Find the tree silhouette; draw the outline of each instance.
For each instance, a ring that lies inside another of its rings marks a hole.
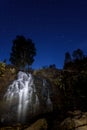
[[[78,49],[72,52],[74,53],[72,55],[74,60],[83,60],[84,56],[83,51],[80,49]]]
[[[69,52],[66,52],[65,55],[65,59],[64,63],[66,64],[70,62],[71,62],[71,56]]]
[[[25,69],[24,68],[28,65],[28,68],[34,61],[34,57],[36,54],[36,49],[34,44],[31,39],[25,39],[25,37],[23,36],[16,36],[16,38],[17,39],[13,40],[13,44],[12,49],[10,55],[10,59],[9,59],[12,64],[16,66],[16,67],[20,69],[21,68]]]
[[[71,60],[71,56],[69,52],[66,52],[65,54],[64,67],[62,68],[66,69],[70,69],[69,70],[71,69],[77,71],[75,70],[79,71],[83,69],[83,68],[86,69],[87,67],[86,68],[87,64],[87,55],[86,57],[81,49],[76,49],[78,50],[74,50],[72,54],[72,58]]]
[[[72,61],[71,56],[69,52],[66,52],[65,54],[64,67],[62,68],[66,69],[71,66]]]

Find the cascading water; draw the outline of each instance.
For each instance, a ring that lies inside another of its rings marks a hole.
[[[32,114],[33,113],[37,112],[38,109],[39,111],[40,106],[40,102],[44,102],[43,101],[49,106],[52,107],[52,103],[50,99],[49,93],[49,89],[48,89],[46,84],[47,84],[46,80],[45,79],[41,80],[38,80],[38,83],[41,82],[42,82],[42,86],[38,87],[38,85],[39,84],[35,84],[35,80],[33,76],[30,74],[28,74],[24,72],[21,71],[18,73],[17,80],[13,81],[14,82],[10,85],[9,86],[7,91],[4,97],[9,104],[9,108],[12,109],[13,107],[17,107],[16,108],[15,110],[18,112],[16,112],[18,120],[19,121],[23,120],[22,121],[26,120],[27,112]]]

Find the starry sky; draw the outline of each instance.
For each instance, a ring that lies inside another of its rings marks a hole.
[[[16,38],[17,35],[22,35],[26,37],[27,38],[31,38],[35,44],[35,46],[37,50],[37,54],[35,58],[35,61],[32,66],[34,68],[40,68],[44,66],[48,66],[51,64],[55,64],[57,68],[62,68],[64,62],[65,52],[69,51],[71,53],[75,50],[79,48],[83,50],[86,55],[87,53],[87,0],[1,0],[0,3],[0,61],[4,60],[6,58],[8,62],[9,60],[12,44],[12,40]]]

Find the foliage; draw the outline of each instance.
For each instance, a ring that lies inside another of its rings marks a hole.
[[[63,78],[62,83],[64,84],[64,88],[66,88],[61,90],[64,91],[65,101],[67,102],[65,102],[67,110],[68,109],[73,109],[75,108],[85,110],[87,109],[86,103],[87,101],[87,69],[86,71],[82,70],[84,71],[79,71],[79,74],[76,70],[76,73],[75,71],[73,72],[74,71],[68,72],[70,71],[64,71],[63,76]]]
[[[83,51],[80,49],[78,49],[72,52],[74,53],[72,55],[74,60],[82,60],[84,57]]]
[[[80,49],[76,49],[78,50],[74,50],[72,54],[72,58],[69,52],[66,52],[65,54],[64,67],[63,68],[65,69],[77,71],[81,71],[84,67],[84,69],[87,68],[86,66],[87,64],[87,56],[84,56],[84,54],[82,50]]]
[[[0,62],[0,77],[4,76],[6,64],[4,62]]]
[[[29,67],[34,61],[34,57],[36,54],[36,49],[34,44],[31,39],[25,39],[25,37],[23,36],[17,36],[15,40],[13,40],[13,44],[10,56],[10,61],[11,63],[19,68],[23,68],[24,69],[27,65]]]
[[[56,68],[56,65],[55,64],[51,64],[50,66],[49,64],[49,68]]]
[[[65,59],[64,64],[68,64],[67,63],[71,62],[71,56],[69,52],[66,52],[65,55]]]
[[[63,82],[63,76],[59,76],[61,77],[57,76],[59,77],[54,78],[53,82],[54,84],[55,85],[60,89],[64,91],[65,90],[65,86]]]

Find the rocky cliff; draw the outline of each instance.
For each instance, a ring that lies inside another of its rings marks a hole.
[[[22,73],[17,75],[17,73],[13,73],[11,72],[7,74],[0,78],[1,82],[0,87],[1,98],[0,103],[0,122],[1,127],[6,125],[6,127],[11,127],[10,129],[27,129],[31,130],[36,129],[41,130],[41,127],[45,130],[59,130],[66,129],[68,130],[68,127],[64,127],[69,123],[66,122],[67,118],[70,119],[74,119],[73,113],[71,116],[68,112],[69,111],[73,112],[79,110],[84,115],[86,111],[86,104],[87,100],[86,95],[86,88],[87,82],[86,84],[87,75],[86,71],[76,72],[78,71],[73,71],[67,70],[69,71],[63,70],[59,70],[55,68],[46,68],[44,69],[32,71],[34,72],[32,74],[26,73]],[[78,123],[72,127],[70,125],[70,129],[73,129],[78,124],[79,120],[79,117],[74,123],[74,125],[76,121]],[[43,122],[41,126],[40,127],[39,121]],[[46,127],[42,127],[45,122]],[[84,116],[81,116],[81,122]],[[5,97],[5,101],[1,99],[3,99],[3,97]],[[27,93],[26,89],[27,90],[29,91]],[[23,116],[26,115],[26,118]],[[27,112],[24,111],[26,110]]]

